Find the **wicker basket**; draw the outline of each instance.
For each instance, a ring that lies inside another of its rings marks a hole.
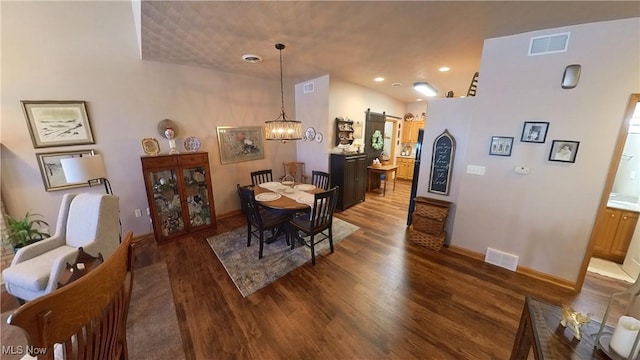
[[[415,198],[415,209],[414,214],[440,221],[444,221],[448,214],[449,208],[451,204],[450,202],[419,196]]]
[[[418,231],[427,233],[433,235],[441,235],[444,231],[444,222],[421,215],[414,212],[412,218],[412,224],[414,229]]]
[[[432,250],[439,251],[442,247],[444,243],[446,236],[446,232],[442,232],[442,234],[438,235],[433,235],[418,231],[413,228],[413,226],[409,226],[408,233],[407,237],[409,241],[418,245],[423,246]]]

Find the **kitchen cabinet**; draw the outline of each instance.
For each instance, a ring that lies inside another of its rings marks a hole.
[[[335,141],[335,145],[349,145],[353,143],[354,139],[353,132],[354,134],[353,121],[349,120],[344,120],[341,118],[335,118],[335,132],[336,136]]]
[[[212,229],[216,227],[215,209],[211,182],[208,155],[205,151],[194,153],[168,155],[146,156],[141,157],[143,175],[154,233],[156,242],[161,243],[169,241],[183,235]]]
[[[332,186],[339,186],[337,208],[343,210],[349,207],[365,200],[365,196],[367,184],[367,154],[344,155],[340,154],[330,154],[330,173]]]
[[[425,121],[404,121],[403,126],[401,140],[402,143],[417,143],[418,137],[418,130],[424,127]]]
[[[594,230],[595,236],[595,242],[593,250],[593,256],[613,261],[617,263],[623,263],[625,257],[635,229],[639,216],[637,212],[622,210],[608,207],[604,210],[604,214],[600,216]]]
[[[413,176],[415,160],[411,158],[400,157],[396,157],[396,164],[398,165],[397,174],[397,178],[401,179],[405,179],[412,180]]]

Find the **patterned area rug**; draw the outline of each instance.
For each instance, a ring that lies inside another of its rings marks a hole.
[[[208,238],[208,242],[241,293],[245,297],[271,283],[303,264],[311,260],[311,252],[309,248],[298,243],[293,251],[289,249],[283,236],[270,244],[265,244],[262,259],[258,260],[259,241],[253,238],[250,247],[246,247],[247,227],[243,227]],[[334,217],[333,224],[333,235],[334,245],[360,228],[343,220]],[[323,241],[316,246],[316,261],[323,261],[317,256],[330,253],[328,241]]]

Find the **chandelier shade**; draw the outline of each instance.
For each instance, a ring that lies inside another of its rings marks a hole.
[[[297,121],[292,119],[288,119],[286,115],[284,104],[283,76],[282,65],[282,51],[286,46],[282,44],[276,44],[275,48],[279,50],[280,54],[280,68],[281,102],[281,114],[277,119],[265,122],[265,135],[267,140],[276,140],[284,142],[291,140],[302,140],[302,125],[301,121]]]

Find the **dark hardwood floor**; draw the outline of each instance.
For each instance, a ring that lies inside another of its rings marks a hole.
[[[395,191],[388,189],[384,198],[378,193],[367,193],[366,201],[335,216],[361,228],[336,245],[334,254],[318,257],[315,268],[310,262],[244,299],[204,238],[190,237],[156,247],[151,261],[166,261],[187,359],[509,359],[526,294],[557,304],[571,304],[577,311],[594,313],[594,318],[601,318],[610,295],[630,285],[589,273],[581,293],[575,294],[565,289],[469,258],[445,248],[437,252],[407,242],[405,232],[410,183],[398,180]],[[217,234],[246,225],[241,215],[219,220]]]

